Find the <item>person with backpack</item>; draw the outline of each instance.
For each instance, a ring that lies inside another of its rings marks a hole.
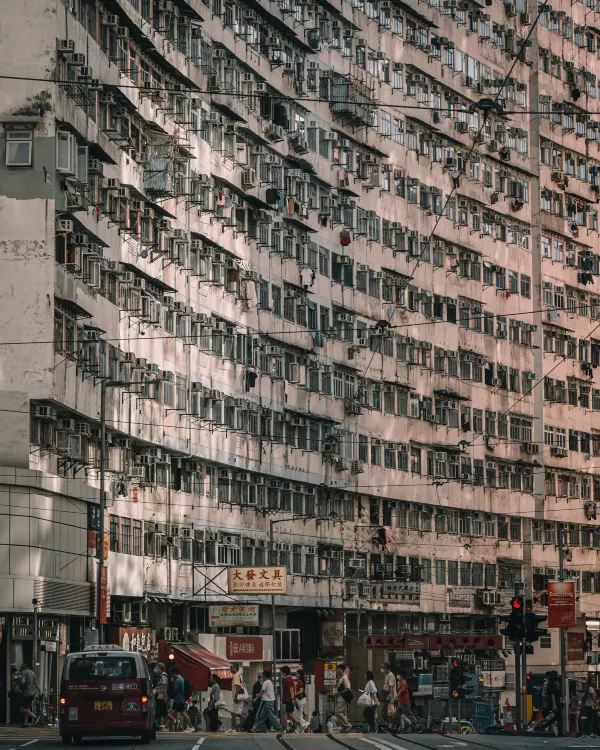
[[[352,725],[348,719],[348,708],[353,699],[353,694],[351,689],[350,674],[350,667],[346,665],[342,666],[338,664],[337,671],[337,692],[335,704],[335,718],[342,732],[347,732],[352,731]]]
[[[175,714],[175,719],[181,721],[185,727],[184,731],[189,732],[193,732],[194,731],[189,717],[186,710],[185,681],[183,677],[176,667],[173,671],[174,678],[172,691],[173,693],[173,710]]]

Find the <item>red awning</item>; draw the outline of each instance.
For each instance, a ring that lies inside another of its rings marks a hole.
[[[193,691],[204,691],[208,689],[208,678],[212,674],[218,677],[221,688],[230,689],[232,676],[229,662],[205,648],[197,644],[159,642],[158,648],[159,652],[159,658],[167,668],[174,666],[178,668],[185,679],[189,680]],[[169,659],[170,654],[174,655],[175,659]]]

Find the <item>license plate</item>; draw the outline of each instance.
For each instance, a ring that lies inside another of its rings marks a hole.
[[[94,701],[94,711],[111,711],[113,707],[112,701]]]

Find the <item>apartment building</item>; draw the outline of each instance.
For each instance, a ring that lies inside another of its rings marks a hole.
[[[37,599],[44,624],[40,669],[52,674],[53,656],[97,638],[98,613],[116,628],[135,630],[146,650],[158,640],[209,643],[228,629],[210,627],[209,606],[257,602],[256,597],[227,595],[227,568],[276,564],[289,569],[288,594],[275,598],[278,660],[344,656],[365,669],[395,652],[417,685],[420,672],[443,684],[445,650],[468,648],[482,668],[504,671],[497,624],[517,581],[525,580],[536,605],[543,606],[546,581],[556,576],[562,542],[567,576],[577,581],[580,622],[600,609],[598,502],[600,310],[597,201],[600,194],[596,71],[600,69],[600,2],[455,0],[332,0],[324,4],[299,0],[54,0],[5,3],[0,36],[4,62],[0,77],[0,302],[2,514],[0,612],[7,618],[1,668],[32,654],[32,599]],[[106,393],[107,612],[97,612],[101,390]],[[271,607],[259,597],[258,620],[242,633],[265,636],[264,658],[271,658]],[[540,665],[558,662],[555,631],[542,645]]]

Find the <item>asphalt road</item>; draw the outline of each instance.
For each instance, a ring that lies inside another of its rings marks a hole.
[[[465,737],[454,735],[403,735],[397,738],[387,735],[336,734],[333,738],[323,735],[285,735],[280,739],[274,734],[255,735],[245,734],[208,734],[161,734],[150,746],[142,746],[137,740],[112,738],[104,739],[84,739],[80,747],[84,750],[107,750],[112,747],[118,750],[141,750],[146,747],[150,750],[470,750],[507,750],[511,748],[518,750],[600,750],[600,738],[565,738],[486,736],[480,735]],[[20,730],[13,728],[0,728],[0,750],[59,750],[62,746],[56,730]]]

